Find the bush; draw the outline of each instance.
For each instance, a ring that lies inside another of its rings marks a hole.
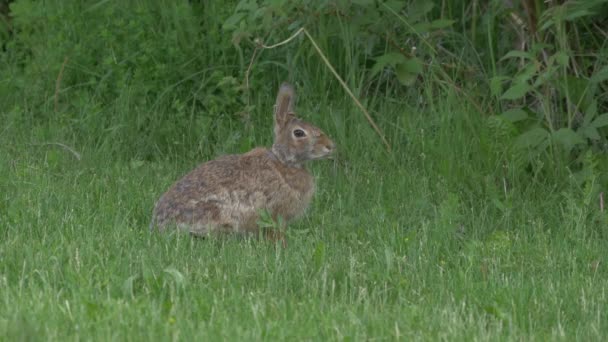
[[[149,158],[160,149],[182,144],[190,146],[203,135],[213,143],[219,140],[215,130],[210,129],[218,118],[234,119],[243,106],[239,87],[234,77],[238,72],[235,54],[226,54],[231,42],[225,40],[219,27],[222,13],[228,7],[169,1],[147,2],[103,2],[91,5],[76,0],[58,3],[21,0],[10,5],[14,35],[8,40],[6,52],[2,54],[4,74],[10,75],[4,84],[3,99],[8,108],[21,106],[25,99],[31,110],[23,110],[25,126],[54,125],[65,127],[64,133],[75,140],[92,142],[96,145]]]

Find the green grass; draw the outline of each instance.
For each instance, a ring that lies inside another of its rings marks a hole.
[[[456,130],[440,129],[423,143],[419,132],[428,127],[412,125],[402,127],[413,142],[409,147],[397,147],[390,158],[381,152],[381,147],[358,146],[356,138],[337,142],[344,147],[338,161],[313,164],[320,188],[308,215],[290,228],[288,249],[255,240],[201,240],[178,234],[150,233],[147,228],[153,203],[172,181],[191,168],[197,161],[122,161],[93,149],[83,150],[80,162],[61,147],[32,145],[33,138],[2,135],[0,176],[2,188],[2,236],[0,244],[0,329],[8,340],[35,338],[146,339],[150,338],[315,339],[419,338],[424,339],[560,339],[602,340],[606,335],[607,281],[604,255],[608,244],[581,216],[581,207],[550,187],[536,186],[511,190],[510,206],[500,211],[490,200],[489,189],[467,194],[465,185],[453,183],[460,168],[481,173],[479,166],[442,159],[451,142],[473,143]],[[451,177],[440,170],[443,163],[453,163]]]
[[[78,1],[44,5],[56,16],[40,20],[28,1],[20,1],[21,21],[32,20],[38,32],[21,31],[0,58],[0,121],[0,293],[0,340],[367,340],[605,340],[608,335],[607,212],[600,212],[592,167],[583,182],[562,164],[533,167],[548,160],[534,157],[527,164],[510,152],[506,140],[469,101],[494,104],[480,84],[463,86],[469,98],[429,76],[404,91],[383,85],[371,90],[364,87],[367,70],[348,67],[362,57],[355,47],[331,50],[332,40],[319,35],[319,42],[354,89],[370,96],[364,100],[393,147],[388,154],[362,115],[303,41],[289,50],[264,52],[252,75],[251,117],[232,115],[246,104],[237,85],[247,67],[250,52],[236,51],[217,28],[232,9],[209,6],[191,16],[189,6],[179,4],[158,8],[150,2],[100,2],[79,16]],[[300,114],[335,138],[339,152],[336,160],[310,164],[318,181],[317,193],[307,215],[289,227],[287,249],[266,241],[224,238],[202,240],[174,232],[148,232],[153,204],[170,184],[204,160],[226,153],[241,153],[254,146],[271,144],[271,105],[280,80],[291,78],[298,85]],[[56,101],[55,81],[66,54],[71,57]],[[159,19],[146,11],[152,8],[164,14]],[[98,39],[106,48],[91,52]],[[109,30],[97,36],[96,24]],[[145,29],[158,19],[157,31]],[[79,152],[78,158],[58,142]],[[203,48],[197,44],[210,41],[217,43]],[[120,6],[139,8],[133,14]],[[175,43],[181,50],[164,50]],[[45,41],[58,31],[63,35]],[[112,49],[114,59],[104,59]],[[352,35],[344,25],[344,36]]]

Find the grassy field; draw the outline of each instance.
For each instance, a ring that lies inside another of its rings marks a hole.
[[[600,212],[598,194],[578,182],[565,166],[557,164],[536,173],[514,161],[477,111],[458,90],[437,87],[432,79],[418,82],[416,96],[381,96],[368,102],[393,149],[388,153],[360,112],[318,61],[302,60],[299,69],[287,73],[288,65],[266,65],[277,74],[257,82],[251,99],[255,106],[248,121],[224,113],[226,105],[205,102],[206,108],[217,108],[218,116],[200,113],[187,80],[202,75],[200,89],[217,80],[200,66],[212,60],[228,71],[239,58],[221,55],[231,47],[208,51],[192,66],[187,44],[182,44],[185,56],[167,71],[159,67],[154,75],[131,73],[128,79],[121,78],[121,71],[147,67],[146,60],[87,65],[86,40],[71,52],[58,93],[56,83],[64,58],[61,44],[55,52],[36,47],[55,43],[33,35],[17,43],[31,45],[25,67],[15,61],[20,59],[3,52],[0,87],[0,181],[0,340],[320,340],[605,340],[608,335],[608,289],[606,212]],[[149,233],[152,205],[172,182],[204,160],[226,153],[241,153],[255,146],[271,144],[271,106],[280,80],[293,77],[299,91],[298,112],[333,136],[339,151],[336,159],[309,165],[318,180],[318,192],[306,216],[289,227],[287,249],[265,241],[230,239],[195,239],[179,233]],[[49,15],[38,31],[47,34],[65,25],[53,19],[53,9],[69,14],[73,7],[48,6]],[[158,24],[161,33],[173,15],[188,28],[179,6]],[[127,36],[110,41],[118,60]],[[473,89],[470,96],[485,102],[487,94]],[[157,46],[144,30],[142,42]],[[231,97],[220,84],[220,101]],[[229,108],[241,108],[245,103],[234,100]],[[73,26],[86,25],[86,18],[74,21]],[[138,31],[137,25],[126,23],[126,29]],[[217,9],[224,18],[232,11]],[[169,51],[171,59],[181,54]]]

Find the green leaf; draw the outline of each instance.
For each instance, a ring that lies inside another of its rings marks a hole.
[[[501,99],[510,100],[515,100],[520,98],[526,95],[532,88],[526,83],[517,83],[507,90],[501,97]]]
[[[252,12],[256,11],[259,7],[259,6],[255,1],[247,0],[240,0],[235,9],[236,12],[242,11],[245,12]]]
[[[547,69],[546,69],[538,75],[538,76],[534,82],[533,85],[534,89],[539,87],[547,82],[549,82],[553,81],[553,79],[558,70],[557,69],[557,68],[552,67]]]
[[[576,145],[585,143],[584,139],[578,134],[569,128],[562,128],[553,133],[552,136],[554,142],[563,146],[566,152],[570,152]]]
[[[246,14],[242,12],[238,12],[236,13],[235,13],[226,20],[222,26],[223,30],[232,30],[238,28],[238,24],[246,15]]]
[[[430,31],[431,27],[430,23],[426,22],[419,22],[411,26],[411,31],[418,34],[422,34],[426,33]]]
[[[352,3],[363,6],[370,6],[374,4],[374,0],[352,0]]]
[[[589,80],[583,77],[577,77],[573,75],[566,75],[566,82],[561,80],[554,82],[552,86],[556,87],[563,95],[568,95],[571,103],[580,104],[583,108],[587,106],[591,102],[594,97],[593,95],[594,91],[589,91],[590,84]]]
[[[530,130],[518,136],[515,142],[515,146],[521,148],[536,148],[540,147],[544,149],[544,147],[548,146],[550,133],[546,129],[537,127]]]
[[[591,82],[594,83],[600,83],[605,81],[608,80],[608,65],[606,65],[599,70],[600,71],[595,72],[591,78]]]
[[[543,24],[538,28],[538,31],[544,31],[546,30],[553,25],[554,25],[554,22],[552,18],[548,18],[550,19],[545,20]]]
[[[410,5],[407,12],[410,21],[417,21],[432,10],[435,4],[431,1],[425,0],[415,0]]]
[[[535,60],[534,55],[529,52],[517,50],[514,50],[510,51],[504,56],[500,59],[502,61],[509,58],[522,58],[530,60]]]
[[[559,65],[564,66],[568,66],[569,62],[569,58],[568,54],[562,51],[559,51],[554,55],[556,60]]]
[[[578,18],[592,15],[594,13],[586,9],[580,9],[580,10],[572,12],[571,12],[565,16],[565,20],[568,21],[573,21]]]
[[[591,124],[593,127],[600,128],[608,125],[608,113],[604,113],[604,114],[598,116]]]
[[[287,0],[271,0],[267,2],[272,8],[277,9],[289,4],[289,1]],[[354,0],[353,2],[355,2]]]
[[[455,20],[443,19],[437,19],[439,20],[435,20],[430,23],[430,28],[433,29],[440,29],[452,26],[455,22]]]
[[[417,75],[416,75],[403,70],[406,70],[401,66],[403,65],[399,65],[395,70],[395,73],[397,78],[400,83],[406,86],[408,86],[412,85],[415,81],[417,77]]]
[[[409,59],[404,62],[397,65],[395,69],[396,76],[400,83],[404,85],[409,85],[413,84],[417,77],[423,70],[422,61],[415,57],[410,59]]]
[[[577,131],[585,137],[594,140],[600,140],[601,138],[598,131],[596,127],[590,126],[586,126],[581,128]]]
[[[504,80],[505,81],[510,79],[509,77],[501,76],[495,76],[490,79],[490,89],[492,96],[498,96],[502,94],[503,92],[502,84]]]
[[[501,117],[508,121],[513,123],[516,122],[524,120],[528,118],[528,115],[523,109],[519,108],[514,108],[506,111],[500,114]]]
[[[404,62],[400,64],[400,65],[404,66],[407,71],[411,73],[415,73],[417,74],[422,72],[423,70],[423,61],[416,57],[412,57]]]
[[[405,1],[397,0],[389,0],[381,3],[383,5],[390,8],[392,10],[396,12],[399,12],[406,4],[406,2]]]
[[[486,124],[493,136],[502,141],[510,140],[517,135],[517,129],[514,124],[499,115],[493,115],[487,118]]]
[[[514,82],[517,83],[528,83],[528,81],[534,77],[538,72],[538,65],[535,63],[528,63],[522,68],[524,69],[520,70],[514,78]]]
[[[592,119],[596,117],[597,115],[598,108],[597,107],[597,100],[593,100],[586,109],[585,112],[584,120],[582,124],[582,126],[587,126],[591,123]]]
[[[385,67],[390,66],[395,67],[397,64],[406,62],[407,60],[405,56],[399,53],[391,52],[376,58],[376,62],[371,70],[371,76],[373,77],[385,68]]]

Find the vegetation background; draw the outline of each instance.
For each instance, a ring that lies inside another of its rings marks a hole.
[[[560,340],[605,340],[608,335],[608,224],[605,202],[608,179],[608,1],[474,0],[319,0],[307,2],[272,0],[210,1],[158,1],[0,0],[0,335],[3,340],[283,339]],[[300,114],[332,135],[340,148],[337,160],[310,165],[318,180],[318,192],[307,216],[289,228],[287,250],[256,240],[196,240],[180,234],[151,234],[147,229],[154,202],[171,183],[199,163],[225,153],[240,153],[272,142],[271,109],[278,85],[285,79],[297,84]],[[370,114],[369,121],[327,66],[331,64]],[[301,27],[307,30],[281,46],[266,48],[295,34]]]

